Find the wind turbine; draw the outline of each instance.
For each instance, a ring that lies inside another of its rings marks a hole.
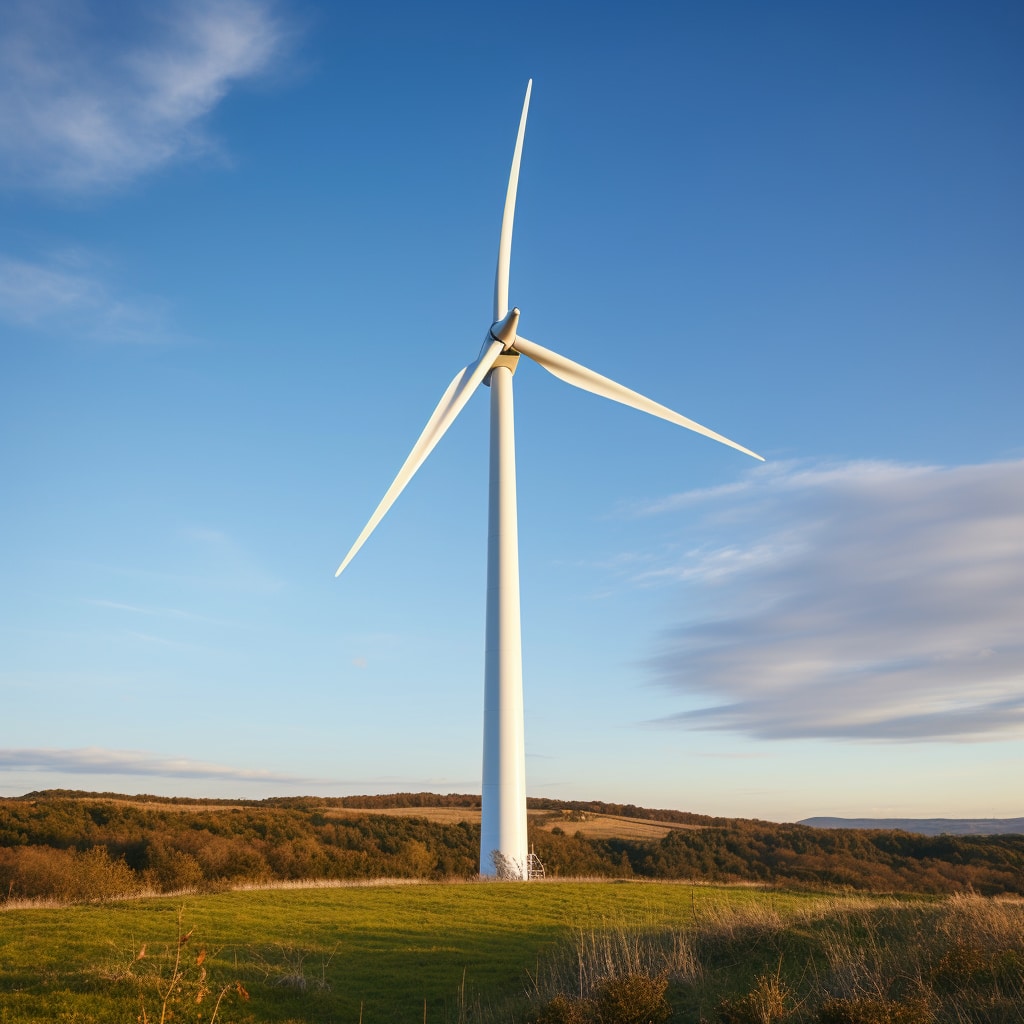
[[[482,382],[490,386],[490,467],[484,721],[480,874],[527,879],[528,865],[517,520],[512,382],[519,358],[525,356],[569,384],[700,433],[762,461],[756,453],[650,399],[519,335],[520,309],[508,307],[509,266],[519,170],[533,80],[528,81],[509,178],[500,234],[495,282],[493,319],[477,358],[456,375],[442,397],[399,472],[337,570],[342,573]]]

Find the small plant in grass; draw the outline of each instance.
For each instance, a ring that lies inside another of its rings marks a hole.
[[[758,977],[753,988],[746,994],[735,999],[725,999],[718,1005],[717,1016],[718,1024],[777,1024],[786,1020],[792,1007],[791,991],[781,979],[779,969],[775,973],[763,974]]]
[[[560,993],[529,1018],[531,1024],[662,1024],[672,1016],[672,1010],[665,996],[668,980],[664,975],[656,977],[639,973],[605,978],[595,989],[593,996],[570,998]]]
[[[595,1000],[584,997],[572,998],[559,993],[545,1005],[528,1017],[528,1024],[593,1024],[597,1019],[597,1009]]]
[[[640,926],[630,926],[593,929],[579,929],[553,955],[538,963],[537,971],[531,978],[532,999],[546,1004],[558,995],[597,998],[613,979],[645,977],[656,981],[664,994],[668,981],[690,984],[701,974],[689,936],[678,930],[661,927],[648,930]]]
[[[597,1019],[603,1024],[661,1024],[672,1016],[672,1010],[665,995],[669,979],[663,975],[655,977],[640,973],[606,979],[597,989]]]
[[[156,953],[150,951],[149,944],[144,943],[133,952],[130,962],[106,970],[102,975],[109,981],[132,984],[137,988],[140,1008],[137,1018],[138,1024],[168,1024],[171,1020],[182,1021],[192,1020],[202,1024],[215,1024],[227,998],[249,1000],[249,993],[238,979],[222,985],[211,978],[207,964],[209,951],[193,942],[194,929],[184,930],[183,911],[179,908],[175,941]]]
[[[319,969],[306,967],[311,951],[291,944],[278,944],[266,950],[250,949],[254,968],[262,973],[264,981],[279,987],[301,992],[313,991],[326,992],[332,987],[327,979],[327,971],[337,950],[337,946],[329,955],[320,959]]]
[[[491,859],[498,879],[504,881],[518,881],[524,879],[523,865],[514,858],[506,857],[500,850],[494,849],[491,854]]]

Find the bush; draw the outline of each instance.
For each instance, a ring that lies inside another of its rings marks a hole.
[[[635,973],[606,979],[598,988],[596,995],[597,1012],[596,1019],[602,1024],[660,1024],[672,1015],[672,1010],[665,996],[668,980],[665,976],[652,977],[646,974]]]
[[[775,1024],[784,1020],[788,1014],[790,998],[788,987],[780,980],[779,973],[762,975],[757,978],[754,988],[745,995],[736,999],[725,999],[718,1006],[718,1019],[721,1024]]]
[[[44,847],[21,847],[0,851],[0,883],[9,899],[49,899],[71,903],[89,902],[126,897],[138,893],[141,887],[138,877],[122,859],[111,859],[105,847],[98,846],[82,852]]]
[[[586,998],[572,998],[559,994],[538,1011],[528,1018],[529,1024],[593,1024],[597,1019],[597,1006],[594,1000]]]
[[[557,995],[530,1018],[531,1024],[661,1024],[672,1016],[672,1010],[665,996],[668,980],[664,975],[655,977],[641,973],[631,973],[616,977],[607,977],[596,987],[593,997],[570,998],[562,994]]]
[[[170,892],[202,889],[205,880],[202,866],[193,854],[177,849],[171,848],[158,841],[154,841],[150,846],[148,853],[148,866],[143,873],[146,883],[155,890],[162,892]]]

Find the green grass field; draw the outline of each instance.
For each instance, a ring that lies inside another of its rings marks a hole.
[[[770,893],[748,888],[717,888],[633,882],[626,883],[434,884],[235,892],[55,909],[15,909],[0,914],[0,1024],[46,1021],[82,1024],[159,1020],[164,991],[177,947],[179,911],[185,932],[195,930],[181,950],[185,972],[173,1019],[208,1021],[217,992],[238,980],[251,997],[244,1003],[235,989],[225,997],[216,1020],[354,1022],[427,1021],[458,1021],[461,990],[471,1003],[495,1006],[522,995],[540,962],[579,929],[685,927],[693,915],[727,907],[769,906],[784,915],[823,899],[818,896]],[[201,969],[210,992],[196,1005]]]
[[[611,984],[656,983],[668,997],[659,1016],[637,1009],[635,990],[631,1010],[599,1018],[613,1023],[666,1020],[722,1024],[1020,1024],[1024,1019],[1024,900],[963,894],[947,897],[831,896],[730,887],[628,881],[596,882],[401,884],[231,892],[59,908],[30,907],[0,911],[0,1024],[53,1021],[64,1024],[228,1024],[232,1022],[519,1024],[535,1015],[548,1024],[591,1023]]]

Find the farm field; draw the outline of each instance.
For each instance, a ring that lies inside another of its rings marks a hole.
[[[538,827],[547,831],[559,828],[571,835],[580,834],[588,839],[660,840],[674,830],[700,830],[706,826],[661,821],[615,815],[588,812],[583,816],[555,812],[536,811],[527,813],[531,822],[535,822]]]
[[[7,909],[0,914],[0,1023],[12,1024],[31,1021],[106,1022],[159,1019],[161,995],[155,976],[169,977],[178,943],[178,918],[189,940],[181,946],[190,1016],[176,1015],[175,1020],[208,1020],[214,999],[223,987],[240,983],[249,999],[233,987],[224,998],[217,1020],[286,1021],[423,1021],[458,1021],[461,991],[468,1003],[497,1005],[521,997],[540,961],[581,930],[624,928],[664,929],[685,927],[697,914],[763,908],[784,916],[827,900],[824,896],[660,883],[563,883],[529,885],[500,883],[387,885],[235,892],[62,908]],[[191,995],[201,969],[206,970],[204,1001],[196,1005]]]
[[[569,834],[579,833],[588,838],[606,839],[613,838],[640,840],[658,840],[674,829],[697,829],[705,826],[683,824],[592,812],[584,814],[530,809],[527,813],[530,824],[546,831],[558,828]],[[325,812],[326,819],[353,818],[369,814],[396,817],[418,817],[443,824],[455,824],[463,822],[473,825],[480,825],[480,809],[453,807],[396,807],[366,810],[357,808],[333,808]]]
[[[571,835],[579,833],[588,838],[601,839],[659,840],[675,829],[700,829],[706,826],[603,813],[593,811],[581,812],[529,809],[527,813],[530,825],[548,831],[558,828]],[[395,818],[418,818],[444,825],[465,823],[479,827],[481,815],[479,807],[414,805],[386,807],[340,807],[324,805],[321,812],[326,820],[341,820],[375,816]],[[83,803],[108,804],[154,811],[187,814],[202,812],[228,814],[244,810],[244,806],[227,802],[207,803],[198,800],[178,804],[140,800],[101,798],[81,798]]]

